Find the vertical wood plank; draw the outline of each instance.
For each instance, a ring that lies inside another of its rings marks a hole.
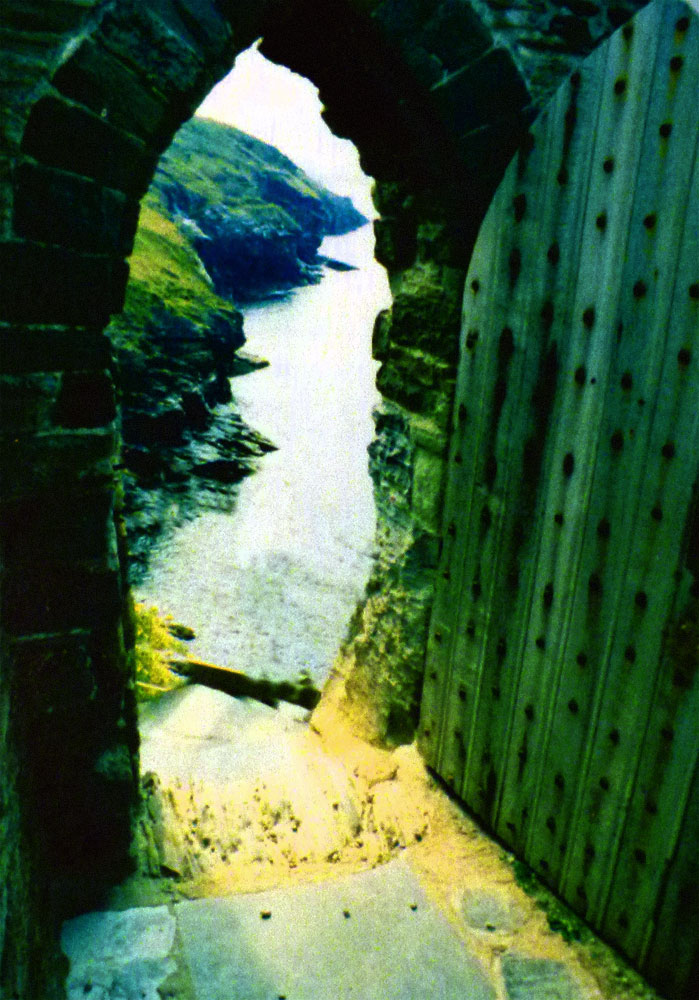
[[[615,347],[614,328],[616,300],[622,277],[630,204],[618,195],[634,183],[640,153],[633,143],[621,144],[626,155],[617,155],[611,171],[605,168],[622,132],[629,136],[644,128],[645,103],[634,104],[626,117],[605,98],[619,77],[628,76],[630,84],[643,92],[653,67],[653,37],[645,62],[634,70],[628,40],[618,33],[584,79],[579,103],[602,101],[592,137],[589,182],[571,191],[571,198],[585,206],[580,237],[582,246],[577,271],[569,289],[561,289],[561,298],[571,297],[563,310],[569,317],[557,397],[557,419],[551,429],[552,451],[541,518],[543,527],[527,627],[523,632],[520,710],[511,729],[517,752],[510,752],[508,772],[502,790],[502,808],[511,814],[497,829],[505,837],[508,823],[525,808],[530,813],[526,851],[530,857],[536,843],[539,870],[555,881],[567,838],[566,796],[560,797],[556,814],[538,815],[537,801],[543,780],[548,783],[563,772],[558,768],[546,779],[542,770],[553,734],[555,755],[573,763],[584,747],[586,714],[593,701],[593,686],[579,674],[574,674],[580,688],[575,712],[567,708],[559,721],[556,700],[571,643],[576,647],[575,657],[586,648],[577,632],[591,631],[594,643],[601,640],[597,595],[589,590],[597,572],[596,555],[585,543],[590,521],[590,504],[596,502],[593,487],[606,394]],[[597,223],[599,202],[608,202],[605,240]],[[576,250],[563,238],[563,257]],[[522,772],[521,762],[525,754],[534,764]],[[562,513],[563,525],[556,531],[555,514]],[[544,598],[553,589],[553,602],[548,609]]]
[[[694,173],[689,186],[690,198],[669,311],[673,325],[659,382],[664,392],[658,415],[687,396],[679,423],[675,424],[670,413],[673,439],[681,442],[679,452],[654,474],[650,466],[645,498],[646,527],[657,536],[664,524],[674,538],[682,538],[673,608],[661,628],[649,617],[642,635],[631,637],[624,653],[633,649],[634,657],[627,669],[635,671],[654,661],[654,643],[661,642],[663,656],[634,780],[614,874],[610,880],[604,925],[608,933],[618,935],[627,953],[645,956],[649,923],[646,917],[660,891],[677,832],[678,803],[684,801],[693,761],[699,753],[696,736],[699,713],[699,487],[699,428],[697,424],[696,387],[699,382],[699,301],[690,295],[699,262],[699,152],[695,152]],[[686,526],[681,525],[681,506],[677,499],[687,487],[694,466],[694,494]],[[669,572],[663,538],[649,538],[651,550],[659,553],[658,568],[667,576]],[[640,905],[629,914],[617,902],[628,897],[632,890]],[[661,452],[670,439],[661,433],[656,436],[655,450]],[[672,209],[675,203],[665,196],[657,202]],[[652,582],[645,583],[648,593],[653,593]],[[699,36],[699,21],[694,26]]]
[[[683,234],[697,215],[696,133],[680,138],[668,149],[658,130],[665,120],[689,121],[699,85],[696,59],[687,67],[683,87],[665,85],[676,43],[668,32],[659,46],[655,87],[649,97],[649,113],[643,142],[618,312],[623,330],[614,361],[603,439],[612,468],[601,467],[592,491],[604,501],[593,514],[609,521],[608,553],[599,570],[603,594],[601,614],[606,639],[588,745],[580,771],[579,798],[573,819],[575,847],[568,854],[561,889],[567,896],[582,886],[590,920],[601,922],[640,747],[639,736],[645,729],[661,659],[662,635],[673,597],[682,526],[667,517],[655,523],[651,513],[668,476],[673,479],[672,497],[680,509],[688,509],[699,450],[696,392],[677,358],[689,332],[670,306],[683,259],[690,266]],[[643,221],[657,204],[656,239],[648,246]],[[598,784],[605,774],[612,785],[606,793]],[[663,455],[670,441],[676,453],[672,459]],[[633,384],[629,390],[621,384],[629,375]]]
[[[482,559],[487,569],[488,619],[494,623],[482,651],[479,699],[469,738],[468,773],[461,793],[490,822],[495,824],[495,810],[507,758],[508,736],[516,707],[519,678],[517,649],[533,586],[531,549],[536,546],[539,468],[545,463],[546,435],[554,401],[560,338],[566,324],[565,312],[554,307],[557,288],[567,286],[577,266],[577,254],[561,258],[558,230],[565,219],[567,233],[578,233],[577,205],[566,197],[567,188],[587,166],[575,153],[587,125],[586,110],[579,107],[580,79],[576,77],[560,92],[545,121],[537,122],[536,148],[541,150],[540,162],[528,163],[518,188],[526,197],[531,220],[527,235],[533,251],[523,258],[521,279],[530,290],[523,307],[507,319],[516,332],[514,361],[517,368],[517,391],[506,396],[495,451],[497,474],[492,516],[500,540],[492,559]],[[520,834],[519,818],[506,817],[508,836],[511,840]],[[519,746],[518,760],[524,769],[527,765]],[[534,723],[524,707],[527,726]]]
[[[696,983],[697,953],[696,924],[697,902],[697,887],[699,883],[699,860],[696,848],[696,834],[699,827],[699,767],[695,767],[690,787],[690,793],[673,855],[668,865],[651,923],[652,935],[642,968],[653,981],[669,985],[675,982],[689,984],[685,996],[691,996],[690,990]]]
[[[512,491],[513,469],[524,426],[518,418],[522,404],[523,374],[539,350],[538,340],[528,336],[527,329],[537,292],[537,282],[529,277],[537,271],[539,218],[547,207],[544,202],[545,190],[541,183],[526,182],[526,177],[542,178],[550,152],[546,141],[539,141],[511,165],[512,182],[503,189],[513,197],[500,199],[497,205],[498,229],[511,232],[511,248],[508,260],[508,283],[499,287],[500,296],[491,302],[491,312],[483,317],[482,328],[496,346],[492,404],[483,433],[478,491],[477,528],[467,540],[470,556],[467,561],[469,575],[462,590],[464,601],[458,612],[462,626],[455,631],[452,656],[456,664],[471,656],[472,674],[461,697],[461,713],[456,703],[448,722],[452,727],[453,744],[465,763],[473,758],[474,721],[480,716],[483,689],[491,684],[493,670],[503,655],[499,650],[505,640],[497,625],[500,608],[502,575],[499,571],[505,545],[510,536],[508,492]],[[458,792],[465,794],[466,775],[462,766]],[[477,625],[473,637],[462,625],[470,620]],[[512,266],[513,254],[518,262],[518,272],[514,272]]]

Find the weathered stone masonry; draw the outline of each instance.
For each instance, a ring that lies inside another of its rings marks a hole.
[[[381,524],[378,565],[354,645],[350,698],[367,693],[377,707],[375,734],[409,737],[419,690],[433,567],[437,558],[444,454],[457,344],[461,289],[473,239],[493,191],[535,108],[571,65],[641,3],[544,3],[534,0],[355,2],[236,3],[225,0],[4,0],[0,13],[2,112],[0,132],[0,308],[2,588],[2,668],[0,674],[0,997],[60,997],[61,963],[52,944],[70,884],[97,888],[127,862],[130,816],[136,793],[137,746],[129,662],[130,638],[115,471],[118,435],[109,346],[101,329],[122,304],[139,205],[161,151],[242,48],[263,35],[263,52],[312,78],[321,90],[331,126],[357,143],[366,169],[378,179],[377,257],[389,268],[395,306],[377,321],[375,342],[385,403],[372,456]]]

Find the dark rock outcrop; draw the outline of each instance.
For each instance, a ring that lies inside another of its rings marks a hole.
[[[224,325],[220,323],[216,340],[209,331],[181,317],[160,314],[158,323],[145,330],[148,352],[118,350],[121,376],[124,504],[132,580],[136,580],[145,567],[154,541],[164,532],[170,531],[203,507],[229,509],[231,502],[230,487],[255,470],[258,458],[275,446],[245,424],[232,401],[229,378],[235,374],[235,352],[243,338],[237,312],[224,335]]]

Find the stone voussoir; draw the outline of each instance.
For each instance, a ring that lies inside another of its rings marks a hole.
[[[140,197],[146,190],[157,161],[157,153],[148,149],[140,139],[114,126],[90,110],[56,95],[46,95],[34,105],[22,138],[22,151],[41,163],[92,179],[135,197]]]
[[[100,25],[99,40],[108,51],[134,68],[138,75],[159,93],[172,96],[198,90],[204,92],[203,80],[208,77],[207,62],[210,54],[201,51],[198,45],[190,39],[183,24],[171,26],[145,5],[135,0],[123,0],[118,7],[107,11]]]
[[[128,265],[121,258],[81,254],[58,247],[18,240],[11,240],[0,244],[0,321],[38,325],[104,324],[111,314],[122,309],[128,275]]]
[[[448,72],[470,64],[486,53],[493,46],[492,37],[485,27],[482,20],[472,6],[465,4],[454,4],[447,1],[438,5],[434,14],[424,27],[422,34],[423,43],[436,55]]]
[[[502,48],[493,48],[477,61],[451,74],[432,89],[432,93],[446,119],[457,133],[466,133],[488,125],[497,118],[511,116],[513,112],[527,107],[530,102],[530,95],[509,52]]]
[[[25,159],[15,170],[16,189],[15,198],[14,228],[16,235],[33,241],[51,244],[89,253],[127,256],[132,251],[139,211],[138,200],[129,200],[122,192],[106,187],[84,177]],[[45,210],[45,204],[51,204],[54,208],[49,214]]]
[[[95,0],[54,0],[49,4],[35,0],[3,0],[1,23],[4,27],[20,32],[33,32],[42,34],[53,32],[61,33],[71,29],[77,29],[95,4]]]
[[[0,323],[0,374],[17,374],[49,370],[60,371],[83,371],[107,368],[111,361],[111,347],[108,339],[101,330],[72,327],[36,326],[20,327]]]
[[[190,35],[200,44],[205,47],[209,58],[219,58],[224,54],[232,55],[233,51],[233,32],[230,19],[224,17],[220,9],[220,5],[211,0],[175,0],[175,7],[180,20]]]
[[[135,70],[88,38],[80,46],[58,69],[52,81],[57,90],[68,98],[87,107],[113,126],[133,134],[157,149],[170,138],[174,126],[175,116],[165,97],[157,93],[138,76]]]

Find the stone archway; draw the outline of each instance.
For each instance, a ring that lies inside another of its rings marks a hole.
[[[601,5],[591,18],[569,15],[554,24],[556,4],[539,26],[540,5],[531,4],[524,27],[499,4],[300,2],[243,5],[211,0],[9,2],[0,15],[6,105],[0,140],[0,363],[2,374],[3,665],[0,680],[0,708],[10,727],[2,755],[9,835],[0,855],[0,872],[8,877],[0,980],[11,993],[49,995],[52,960],[37,918],[50,879],[32,872],[92,875],[117,870],[126,860],[136,781],[136,735],[128,665],[131,642],[123,577],[123,543],[114,520],[115,406],[104,323],[122,304],[139,204],[163,148],[240,50],[263,35],[263,51],[318,83],[335,129],[358,143],[366,169],[378,178],[377,255],[391,273],[395,307],[377,322],[374,353],[383,362],[379,384],[387,403],[373,452],[378,501],[386,513],[375,585],[381,599],[368,608],[355,644],[356,690],[360,696],[390,647],[392,669],[405,680],[398,700],[385,699],[376,721],[379,731],[409,727],[420,681],[433,568],[439,543],[438,517],[464,273],[478,223],[536,104],[576,58],[635,6]],[[554,32],[556,47],[535,48],[542,27]]]

